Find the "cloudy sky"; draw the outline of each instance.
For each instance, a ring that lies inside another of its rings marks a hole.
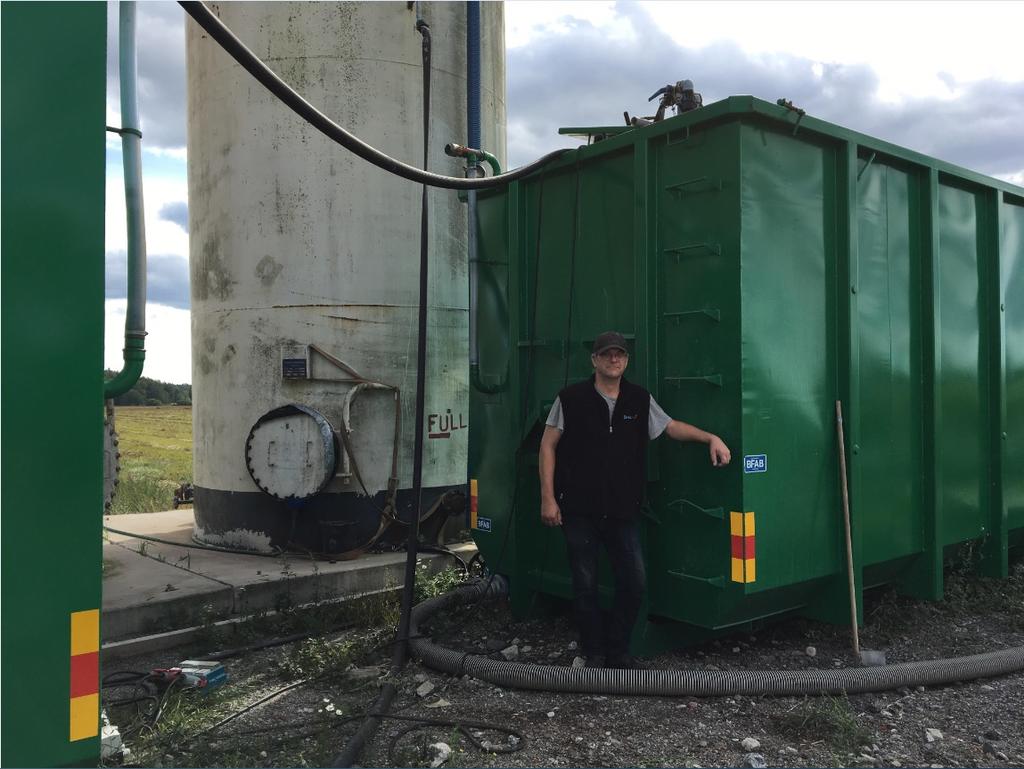
[[[618,124],[624,109],[633,114],[651,114],[646,98],[663,84],[691,78],[707,104],[734,94],[751,94],[769,100],[787,97],[812,115],[1024,186],[1024,57],[1020,53],[1020,30],[1024,29],[1024,2],[595,2],[545,2],[522,0],[506,3],[509,164],[518,166],[557,146],[572,146],[574,140],[556,135],[560,125]],[[190,381],[185,99],[184,12],[172,2],[146,2],[139,5],[139,93],[143,132],[149,295],[146,375],[174,383]],[[107,301],[106,366],[120,369],[125,302],[125,229],[119,139],[108,134],[107,169]],[[109,17],[108,124],[119,124],[115,2]]]

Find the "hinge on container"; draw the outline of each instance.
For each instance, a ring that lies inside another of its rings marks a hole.
[[[679,386],[687,382],[703,382],[718,387],[722,387],[722,378],[720,374],[712,374],[703,376],[669,376],[664,378],[665,382]]]
[[[679,196],[685,193],[695,193],[709,191],[720,191],[723,186],[722,180],[713,178],[706,176],[702,176],[665,186],[665,190],[672,194]],[[692,185],[697,185],[706,181],[705,185],[698,187],[692,187]]]
[[[677,262],[683,254],[687,252],[703,250],[709,253],[717,256],[721,256],[721,248],[720,244],[714,243],[693,243],[664,249],[664,253],[669,254],[674,254]]]
[[[681,508],[690,508],[702,514],[715,519],[725,521],[724,508],[720,507],[712,508],[704,508],[697,504],[687,499],[678,499],[668,503],[667,507],[679,506]]]
[[[716,322],[720,322],[721,318],[720,310],[716,308],[702,309],[663,313],[664,318],[674,320],[677,324],[685,317],[702,315],[707,317]]]
[[[872,164],[876,157],[877,153],[873,152],[867,159],[865,164],[857,174],[857,181],[859,181],[863,175],[868,169]]]
[[[703,577],[682,572],[669,570],[668,575],[686,580],[709,585],[716,588],[722,588],[726,582],[724,576],[708,577]]]

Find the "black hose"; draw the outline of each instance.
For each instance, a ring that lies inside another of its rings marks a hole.
[[[429,253],[428,188],[425,183],[422,191],[421,214],[417,356],[417,376],[415,409],[416,417],[413,464],[413,502],[414,514],[408,528],[407,551],[399,624],[392,656],[391,673],[396,675],[405,666],[409,654],[418,544],[418,535],[422,501],[422,475],[425,408],[427,318],[428,320]],[[335,767],[351,767],[357,760],[365,744],[374,735],[382,716],[386,715],[397,692],[395,685],[389,682],[384,684],[375,703],[355,734],[331,764]],[[431,37],[429,25],[418,17],[415,27],[422,37],[423,99],[423,165],[427,167],[428,157],[430,114]]]
[[[284,552],[271,552],[247,551],[194,543],[184,543],[117,529],[104,525],[103,530],[108,532],[151,542],[189,549],[196,549],[227,553],[237,555],[248,555],[278,558],[282,556]]]
[[[501,686],[537,690],[595,694],[677,696],[773,695],[780,696],[857,694],[915,686],[931,686],[997,676],[1024,670],[1024,646],[963,657],[891,664],[884,666],[827,670],[634,670],[562,667],[498,661],[441,647],[422,637],[410,642],[413,651],[424,664],[446,673],[471,676]],[[502,580],[493,584],[477,582],[421,603],[412,612],[410,632],[417,633],[419,623],[438,611],[462,603],[477,600],[484,591],[493,596],[507,586]]]
[[[312,638],[310,631],[304,631],[284,636],[272,638],[239,647],[226,649],[203,655],[201,660],[218,661],[228,659],[242,654],[283,645],[297,641]],[[346,622],[339,626],[331,627],[330,632],[354,627],[355,622]]]
[[[411,722],[409,726],[404,727],[392,736],[388,742],[387,751],[388,762],[392,765],[397,765],[395,754],[398,742],[409,733],[428,728],[447,727],[458,731],[479,750],[485,753],[511,753],[522,749],[526,744],[526,738],[523,733],[509,726],[477,721],[465,721],[407,716],[400,716],[389,714],[386,718]],[[473,734],[472,728],[481,731],[492,731],[504,733],[509,737],[509,743],[504,745],[485,742]]]
[[[333,759],[331,767],[350,767],[354,765],[365,744],[374,734],[379,724],[382,715],[387,713],[397,693],[397,688],[394,684],[389,682],[382,686],[380,694],[369,712],[357,731],[349,740],[340,754]]]
[[[201,2],[183,0],[180,5],[228,54],[273,94],[302,118],[325,135],[360,157],[386,171],[414,182],[435,187],[463,190],[478,190],[499,187],[526,176],[570,150],[564,149],[555,150],[528,164],[513,171],[487,178],[450,177],[421,170],[389,156],[363,141],[334,122],[308,102],[277,75],[234,35],[228,27]]]
[[[406,549],[407,550],[398,635],[399,640],[408,639],[416,573],[419,522],[422,511],[422,481],[424,438],[428,307],[429,291],[429,244],[428,189],[425,185],[422,190],[421,205],[417,353],[414,447],[413,456],[412,501],[415,513],[408,527]],[[418,18],[415,29],[422,35],[423,102],[423,164],[427,168],[430,116],[431,50],[431,38],[429,24]],[[396,668],[401,669],[405,664],[408,654],[407,642],[396,646]]]
[[[282,694],[311,682],[314,678],[306,678],[283,686],[275,690],[255,701],[230,714],[219,721],[199,732],[196,737],[201,736],[218,729],[230,722],[274,699]]]
[[[457,553],[447,548],[440,546],[418,544],[418,552],[423,552],[439,554],[449,556],[455,560],[466,575],[469,576],[470,572],[470,565]]]

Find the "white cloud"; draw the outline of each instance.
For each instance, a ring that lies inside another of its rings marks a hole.
[[[880,76],[876,97],[891,104],[911,98],[955,98],[957,94],[940,75],[951,72],[958,81],[975,81],[989,78],[1016,80],[1024,78],[1024,58],[1020,54],[1020,37],[1024,24],[1024,4],[1001,2],[946,2],[925,4],[918,2],[744,2],[718,3],[642,2],[642,7],[677,43],[697,49],[727,39],[750,55],[780,52],[822,63],[867,64]]]
[[[1024,187],[1024,169],[1015,173],[1001,174],[997,175],[997,177],[1003,180],[1019,186]]]
[[[150,154],[155,157],[162,157],[171,158],[184,162],[187,160],[187,149],[184,147],[169,148],[161,147],[144,147],[143,154]]]
[[[875,97],[891,104],[914,98],[954,99],[960,92],[942,74],[952,74],[956,81],[968,82],[991,78],[1013,81],[1024,78],[1024,56],[1020,56],[1020,37],[1024,24],[1024,3],[1016,2],[792,2],[668,2],[660,0],[653,2],[508,2],[505,6],[507,47],[511,50],[527,47],[545,36],[563,39],[570,45],[581,24],[599,30],[607,40],[636,39],[635,57],[650,56],[642,32],[638,34],[631,21],[638,13],[648,16],[657,28],[681,47],[698,50],[724,41],[732,44],[751,57],[781,53],[823,64],[869,65],[880,77]],[[711,72],[674,72],[670,61],[659,61],[666,82],[687,77],[699,82]],[[563,85],[578,93],[577,84]]]
[[[143,161],[144,177],[144,201],[147,250],[152,253],[173,254],[187,258],[189,252],[188,235],[179,225],[160,216],[160,211],[170,204],[187,201],[187,185],[183,165],[180,177],[147,174],[144,157]],[[106,184],[106,250],[110,252],[123,251],[127,248],[126,213],[122,172],[118,165],[108,164]]]
[[[624,28],[616,9],[616,2],[607,0],[581,2],[574,0],[549,2],[542,0],[518,0],[505,3],[505,33],[506,47],[510,49],[527,45],[539,34],[569,35],[578,22],[584,21],[613,36],[630,35],[630,30]]]
[[[558,146],[574,146],[577,141],[556,135],[558,126],[618,123],[625,108],[635,115],[654,112],[645,98],[662,84],[691,78],[707,102],[745,92],[768,99],[790,98],[814,116],[1024,185],[1024,146],[1018,137],[1024,120],[1024,56],[1020,55],[1020,30],[1024,28],[1024,2],[654,2],[514,0],[505,4],[505,38],[507,47],[509,157],[516,166]],[[139,4],[139,63],[148,251],[158,256],[153,286],[161,285],[165,300],[181,303],[181,264],[170,257],[188,258],[188,234],[161,213],[186,202],[184,14],[175,3]],[[151,303],[150,375],[170,381],[188,381],[187,357],[189,332],[188,311]],[[126,248],[123,190],[120,168],[107,167],[107,252],[115,254]],[[108,124],[118,125],[116,62],[116,3],[109,28],[114,33],[108,46]],[[123,326],[123,300],[108,300],[108,313],[121,306],[117,335]],[[168,345],[155,338],[161,323],[172,324],[160,336],[178,341]],[[121,139],[108,134],[107,148],[117,150]],[[117,337],[113,349],[119,367],[121,341]]]
[[[145,340],[146,356],[143,375],[153,379],[178,384],[191,382],[191,344],[189,311],[157,304],[149,303],[146,312],[147,336]],[[123,367],[124,326],[127,303],[125,299],[108,299],[105,304],[104,367],[117,371]]]

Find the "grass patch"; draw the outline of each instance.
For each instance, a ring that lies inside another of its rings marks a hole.
[[[299,608],[287,608],[271,614],[265,611],[257,611],[247,617],[245,621],[218,626],[214,625],[212,614],[201,615],[201,632],[195,640],[194,655],[200,657],[209,652],[241,647],[269,638],[305,633],[315,637],[346,627],[359,627],[377,631],[372,644],[380,643],[390,638],[398,624],[400,603],[399,594],[391,590],[346,601]],[[364,653],[366,649],[353,649],[351,654]]]
[[[429,574],[429,563],[420,559],[417,564],[418,569],[414,591],[414,603],[418,603],[424,600],[450,592],[464,583],[468,577],[464,571],[459,568],[444,568],[433,575]]]
[[[283,677],[287,680],[303,678],[339,677],[350,663],[354,663],[368,650],[352,640],[333,642],[320,638],[312,638],[294,646],[289,656],[279,662],[279,667]]]
[[[779,716],[777,720],[777,725],[780,732],[794,739],[807,742],[824,739],[831,750],[836,753],[847,753],[856,752],[860,745],[872,743],[871,733],[859,722],[856,714],[846,697],[822,696],[803,700],[796,708]]]
[[[114,514],[154,512],[171,509],[175,489],[182,483],[192,481],[192,419],[190,406],[162,406],[158,407],[117,407],[115,414],[115,426],[118,434],[121,466],[119,481],[110,511]]]

